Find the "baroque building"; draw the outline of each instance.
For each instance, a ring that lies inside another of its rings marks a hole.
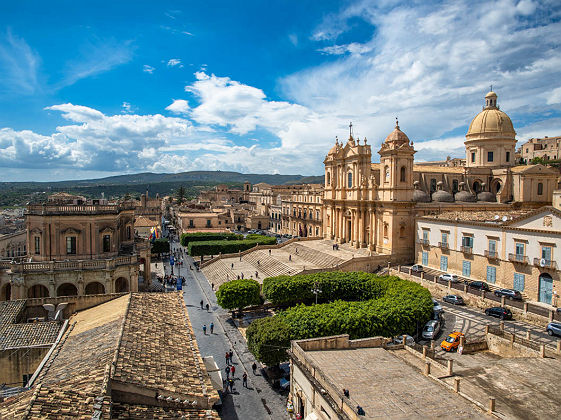
[[[468,211],[517,208],[522,207],[534,208],[551,203],[553,192],[557,187],[559,173],[543,165],[515,165],[516,134],[512,122],[506,113],[500,110],[495,92],[489,92],[485,97],[483,110],[474,117],[467,132],[465,143],[466,157],[465,162],[431,162],[414,164],[414,144],[400,128],[398,123],[382,144],[379,151],[380,163],[372,163],[372,150],[366,139],[355,139],[352,133],[352,124],[348,141],[344,144],[337,140],[325,158],[325,180],[323,204],[323,236],[339,243],[349,243],[357,248],[366,247],[377,253],[399,256],[412,261],[414,257],[415,217],[451,210]]]

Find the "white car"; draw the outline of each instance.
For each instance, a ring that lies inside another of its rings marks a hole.
[[[433,298],[432,300],[433,302],[433,309],[434,313],[438,313],[442,312],[443,309],[441,305],[437,300]]]
[[[460,281],[457,275],[456,274],[452,274],[446,273],[445,274],[441,274],[439,277],[439,280],[448,281],[452,281],[450,282],[456,283]]]

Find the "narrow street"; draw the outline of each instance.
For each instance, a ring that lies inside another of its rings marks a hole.
[[[260,364],[255,376],[251,367],[255,360],[253,355],[249,352],[245,341],[231,320],[229,312],[225,311],[217,305],[215,295],[202,272],[188,269],[193,262],[192,257],[184,256],[184,266],[174,266],[174,274],[185,277],[185,284],[183,288],[184,298],[202,357],[213,356],[225,379],[225,370],[226,364],[225,353],[230,350],[234,351],[233,364],[236,368],[234,392],[226,394],[221,393],[223,403],[220,412],[221,418],[226,420],[267,419],[289,419],[286,409],[286,397],[273,390],[261,373]],[[242,376],[245,370],[248,375],[248,389],[242,386]],[[171,245],[174,251],[183,249],[179,243],[175,242]],[[169,258],[164,264],[166,274],[170,273]],[[210,334],[210,323],[214,323],[214,333]],[[207,325],[207,334],[203,333],[203,325]],[[208,303],[210,307],[208,313],[204,306]],[[202,299],[203,309],[199,306]]]

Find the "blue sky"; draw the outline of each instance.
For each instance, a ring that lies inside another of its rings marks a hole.
[[[490,83],[498,94],[500,107],[512,117],[520,141],[531,137],[561,135],[561,4],[557,1],[505,0],[497,1],[403,2],[386,0],[370,1],[279,1],[238,2],[162,1],[76,2],[0,2],[0,167],[5,181],[77,179],[147,171],[226,170],[259,173],[322,174],[322,160],[337,136],[346,138],[351,119],[359,138],[367,137],[375,152],[393,126],[395,116],[399,116],[401,127],[415,143],[419,161],[463,155],[463,139],[471,118],[480,110]]]

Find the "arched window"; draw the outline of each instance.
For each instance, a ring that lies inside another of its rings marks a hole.
[[[454,179],[452,183],[452,188],[454,193],[456,193],[458,190],[458,180],[456,179]]]
[[[388,166],[385,166],[384,170],[385,174],[385,182],[389,182],[390,178],[390,170]]]
[[[352,172],[349,172],[348,175],[348,188],[352,188],[353,184],[353,176]]]
[[[400,181],[402,182],[406,182],[406,169],[403,165],[400,170]]]
[[[539,182],[541,183],[538,183],[537,188],[537,193],[538,195],[542,195],[543,193],[543,183]]]
[[[431,179],[430,184],[430,189],[431,193],[436,191],[436,187],[437,183],[436,184],[436,179],[432,178],[434,179]]]
[[[383,226],[383,235],[386,239],[388,236],[388,223],[385,222]]]
[[[327,186],[330,186],[331,182],[330,176],[330,172],[327,172],[326,176],[326,180]]]

